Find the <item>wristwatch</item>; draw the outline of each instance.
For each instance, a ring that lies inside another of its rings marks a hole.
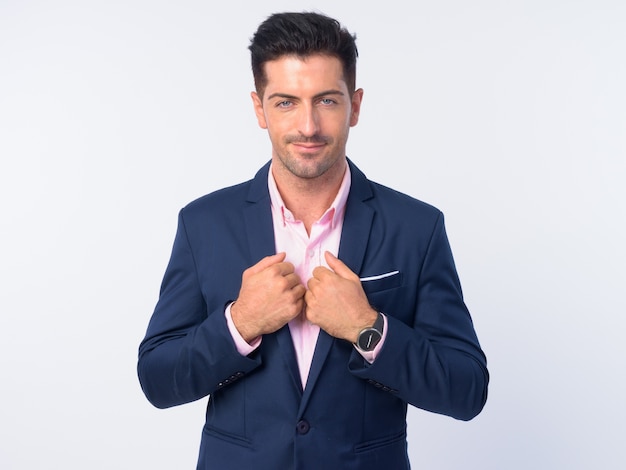
[[[373,326],[363,329],[358,336],[355,345],[361,350],[367,352],[372,351],[380,341],[382,337],[384,325],[384,316],[379,312],[376,320]]]

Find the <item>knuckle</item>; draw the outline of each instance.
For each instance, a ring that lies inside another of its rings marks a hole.
[[[286,290],[289,286],[289,282],[287,278],[283,277],[279,277],[281,278],[275,279],[272,281],[272,285],[280,291]]]
[[[276,264],[268,268],[269,273],[273,276],[277,277],[278,276],[283,277],[284,267],[280,264]]]

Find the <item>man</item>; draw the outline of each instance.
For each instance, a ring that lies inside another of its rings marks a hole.
[[[209,396],[198,464],[198,469],[409,469],[406,434],[407,404],[467,421],[478,414],[486,402],[488,377],[485,359],[463,300],[441,213],[433,207],[368,180],[344,154],[350,127],[357,124],[364,91],[355,88],[356,53],[355,38],[332,19],[315,13],[274,14],[261,25],[250,43],[256,92],[251,95],[259,126],[269,132],[273,156],[251,181],[212,193],[191,203],[180,212],[178,230],[158,302],[139,351],[138,374],[145,394],[156,407],[170,407]]]

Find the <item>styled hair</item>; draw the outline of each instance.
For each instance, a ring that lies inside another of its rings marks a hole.
[[[356,89],[356,63],[358,52],[355,41],[356,36],[348,32],[337,20],[321,14],[312,12],[292,13],[275,13],[267,18],[259,27],[251,40],[250,46],[252,70],[257,93],[262,96],[267,83],[267,78],[264,66],[266,62],[279,59],[284,56],[295,56],[302,58],[317,54],[326,55],[338,58],[342,62],[344,79],[351,95]]]

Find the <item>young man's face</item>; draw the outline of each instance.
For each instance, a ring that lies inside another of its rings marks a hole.
[[[282,166],[296,177],[308,179],[319,177],[332,168],[343,167],[349,128],[357,124],[363,92],[359,89],[350,96],[343,74],[342,64],[339,59],[325,55],[313,55],[303,59],[295,56],[285,56],[264,64],[267,83],[262,97],[252,92],[255,111],[260,127],[267,129],[271,140],[274,164]]]

